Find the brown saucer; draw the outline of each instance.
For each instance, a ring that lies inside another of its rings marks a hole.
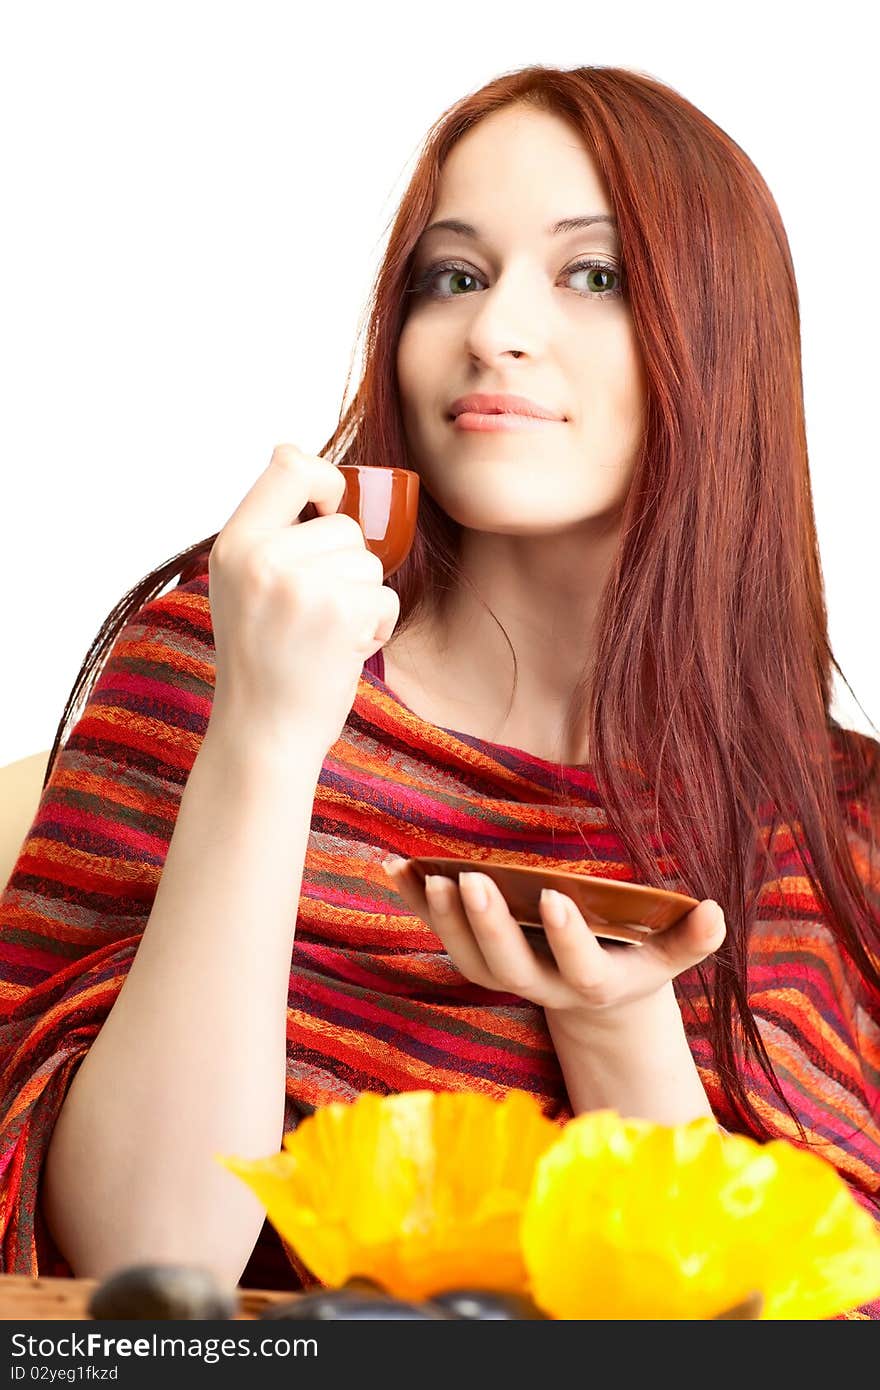
[[[654,933],[663,931],[699,905],[697,900],[685,895],[644,885],[536,866],[532,867],[503,864],[494,861],[419,856],[408,859],[407,864],[422,884],[427,874],[443,875],[455,880],[460,872],[480,872],[492,879],[502,893],[511,914],[525,930],[544,930],[539,901],[542,888],[555,889],[571,898],[594,933],[601,938],[641,945]]]

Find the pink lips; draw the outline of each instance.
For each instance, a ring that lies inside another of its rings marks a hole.
[[[478,393],[461,397],[454,401],[450,409],[454,425],[461,429],[480,431],[506,430],[527,428],[543,423],[564,421],[563,415],[526,397],[504,393]]]
[[[530,417],[518,414],[485,414],[469,412],[463,412],[452,421],[453,427],[465,431],[476,431],[480,432],[528,430],[536,427],[561,422],[541,417]]]

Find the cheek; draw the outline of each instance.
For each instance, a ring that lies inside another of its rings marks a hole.
[[[402,403],[412,411],[422,403],[427,391],[431,390],[438,371],[436,339],[432,346],[431,337],[418,322],[415,315],[404,324],[398,343],[396,358],[397,379]]]
[[[619,331],[605,336],[587,356],[581,358],[580,387],[579,395],[582,406],[581,422],[585,436],[599,437],[613,431],[614,436],[628,445],[641,436],[647,408],[646,381],[640,353],[629,325],[621,324]]]
[[[640,346],[636,338],[631,320],[628,316],[618,347],[620,391],[621,406],[628,416],[638,421],[640,426],[646,415],[647,409],[647,380]]]
[[[402,330],[396,354],[396,370],[402,424],[411,464],[421,472],[425,485],[431,481],[432,459],[437,467],[445,444],[444,432],[448,427],[443,417],[443,404],[455,394],[451,386],[454,377],[453,370],[445,367],[435,333],[428,333],[418,322],[408,322]]]

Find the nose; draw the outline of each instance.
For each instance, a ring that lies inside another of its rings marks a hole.
[[[540,355],[546,334],[542,321],[542,311],[537,292],[524,275],[518,278],[502,276],[492,285],[471,295],[473,305],[464,330],[466,345],[472,357],[487,362],[509,354],[518,359],[525,354],[534,356]]]

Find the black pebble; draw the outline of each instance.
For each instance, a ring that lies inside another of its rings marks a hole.
[[[145,1264],[121,1269],[106,1277],[93,1291],[87,1309],[93,1319],[134,1319],[225,1320],[235,1318],[237,1310],[237,1294],[233,1291],[223,1291],[210,1271],[201,1267],[157,1264]]]
[[[511,1293],[496,1292],[480,1288],[469,1289],[465,1288],[445,1291],[432,1297],[433,1304],[461,1319],[499,1320],[520,1319],[546,1319],[547,1315],[528,1296]]]
[[[369,1280],[351,1280],[345,1287],[334,1289],[320,1289],[301,1294],[292,1300],[268,1304],[260,1314],[260,1319],[285,1320],[431,1320],[448,1319],[455,1316],[427,1303],[420,1304],[395,1299]]]

